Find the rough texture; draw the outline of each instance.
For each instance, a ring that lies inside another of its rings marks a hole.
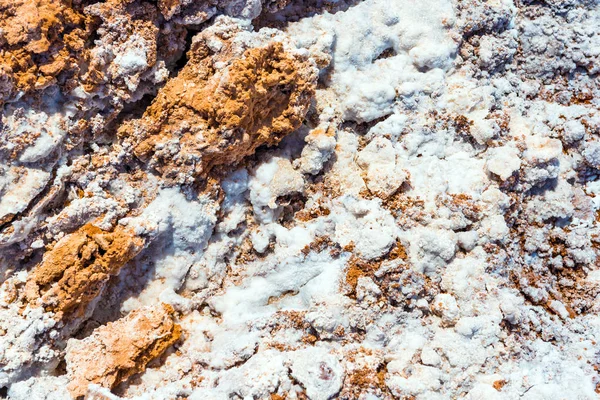
[[[132,375],[144,370],[148,362],[161,355],[166,349],[181,337],[181,328],[173,320],[174,309],[170,306],[165,304],[152,308],[142,308],[132,312],[123,318],[98,329],[90,336],[82,340],[69,340],[65,356],[69,381],[68,389],[73,396],[77,397],[85,395],[89,384],[97,384],[103,387],[112,388]]]
[[[0,82],[0,102],[10,99],[19,91],[27,93],[44,89],[57,82],[60,74],[60,80],[67,80],[77,75],[83,51],[90,35],[89,25],[92,18],[69,6],[67,2],[52,0],[1,0],[0,5]]]
[[[103,290],[110,277],[118,274],[122,266],[139,252],[144,244],[142,239],[136,237],[134,233],[119,226],[112,232],[106,232],[88,223],[75,232],[60,240],[53,249],[45,253],[43,261],[31,273],[25,286],[25,292],[27,299],[30,303],[37,304],[41,303],[47,311],[56,312],[59,319],[68,318],[73,314],[78,317],[84,314],[89,303],[95,299]]]
[[[600,7],[597,1],[363,0],[144,0],[0,1],[0,395],[13,400],[86,398],[93,399],[287,399],[549,400],[598,398],[600,325],[600,82],[598,78]]]
[[[291,132],[299,128],[314,93],[316,75],[307,58],[288,52],[280,42],[267,43],[260,47],[245,49],[234,40],[226,40],[227,36],[215,43],[215,38],[203,34],[195,37],[188,55],[189,61],[176,77],[165,86],[140,120],[130,122],[120,128],[119,136],[132,141],[135,155],[156,169],[166,178],[174,178],[183,183],[185,176],[206,176],[214,165],[234,165],[253,152],[261,145],[274,145]],[[228,36],[236,25],[229,25]]]

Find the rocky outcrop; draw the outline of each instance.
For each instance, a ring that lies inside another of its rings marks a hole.
[[[124,381],[132,375],[143,371],[148,363],[161,355],[164,351],[181,337],[181,327],[174,322],[174,311],[171,306],[163,304],[156,307],[147,307],[136,310],[120,320],[110,323],[95,330],[92,335],[82,340],[73,340],[69,341],[66,351],[67,372],[69,380],[68,389],[73,397],[78,397],[86,394],[88,385],[93,383],[109,389]]]
[[[59,319],[83,316],[87,307],[102,291],[110,277],[117,274],[122,266],[142,249],[144,241],[122,227],[117,226],[113,232],[106,232],[89,223],[75,232],[60,240],[53,249],[45,254],[42,262],[31,273],[26,284],[26,296],[29,302],[35,305],[40,303],[46,310],[57,313]]]

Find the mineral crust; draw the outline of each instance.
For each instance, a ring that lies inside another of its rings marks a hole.
[[[315,399],[523,400],[597,399],[600,391],[600,33],[599,1],[355,0],[0,0],[0,397],[12,400]]]

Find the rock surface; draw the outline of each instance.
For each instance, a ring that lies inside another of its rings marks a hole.
[[[363,0],[0,0],[0,396],[13,400],[50,399],[308,399],[596,399],[600,390],[600,113],[600,6],[597,1]]]
[[[88,386],[92,383],[105,387],[112,388],[132,375],[145,369],[147,363],[159,356],[170,346],[181,337],[181,327],[173,322],[173,307],[164,304],[154,308],[147,307],[136,310],[119,320],[108,324],[95,330],[92,335],[80,341],[74,339],[68,342],[65,357],[69,382],[68,389],[74,397],[86,395]]]

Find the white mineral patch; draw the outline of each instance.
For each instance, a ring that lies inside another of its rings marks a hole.
[[[31,168],[24,168],[12,167],[4,170],[0,180],[0,218],[10,214],[15,214],[24,210],[32,199],[43,190],[50,178],[50,173],[42,170]]]

